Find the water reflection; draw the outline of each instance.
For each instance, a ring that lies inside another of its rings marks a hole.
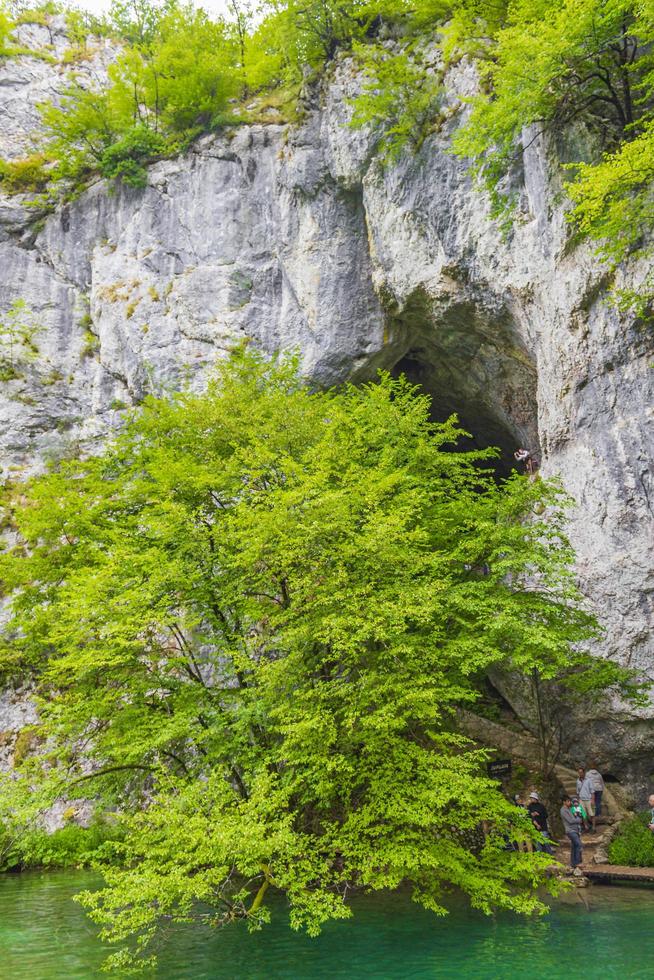
[[[525,921],[509,915],[487,918],[472,912],[460,901],[447,919],[439,919],[415,907],[409,899],[384,896],[358,901],[355,918],[348,923],[333,923],[317,941],[290,932],[284,924],[281,904],[272,926],[251,937],[243,927],[219,931],[178,929],[162,955],[156,976],[162,980],[305,980],[374,978],[383,980],[497,980],[529,973],[546,980],[598,974],[605,978],[654,978],[653,891],[631,887],[607,887],[599,885],[555,902],[549,917]],[[71,899],[74,893],[95,883],[89,875],[77,872],[0,876],[0,977],[17,980],[87,980],[101,976],[100,967],[105,954],[82,910]]]

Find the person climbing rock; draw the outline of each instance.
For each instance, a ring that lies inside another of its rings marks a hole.
[[[596,818],[601,816],[602,808],[602,795],[605,788],[603,777],[596,767],[595,763],[592,763],[591,767],[587,772],[588,777],[593,795],[594,814],[593,819],[593,828],[595,828]]]
[[[595,830],[595,822],[593,800],[593,792],[590,780],[583,766],[578,767],[577,790],[577,795],[585,812],[584,830]]]
[[[583,857],[582,843],[580,833],[582,821],[580,817],[572,813],[571,808],[571,797],[567,795],[562,798],[562,803],[560,814],[564,829],[566,835],[570,841],[570,864],[573,871],[582,863]]]
[[[542,841],[536,843],[535,847],[537,851],[543,851],[549,854],[553,854],[553,850],[550,843],[548,821],[548,811],[541,801],[538,793],[533,790],[530,794],[527,810],[534,826],[538,830],[542,836]]]

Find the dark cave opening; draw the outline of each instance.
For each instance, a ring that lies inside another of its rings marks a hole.
[[[519,448],[526,448],[539,458],[536,391],[537,387],[536,368],[512,317],[505,309],[484,310],[467,298],[458,299],[445,307],[437,307],[424,289],[418,288],[408,297],[401,309],[390,307],[388,326],[388,342],[376,364],[386,366],[394,376],[405,375],[409,381],[420,386],[432,398],[432,419],[442,422],[455,413],[461,426],[470,436],[461,440],[455,450],[471,450],[497,447],[500,455],[492,465],[498,477],[506,476],[515,468],[522,471],[522,464],[516,464],[513,453]]]
[[[396,377],[403,375],[413,384],[419,385],[431,398],[431,417],[436,422],[442,422],[455,414],[462,429],[470,433],[469,437],[462,437],[452,451],[470,451],[495,447],[501,453],[491,464],[499,476],[507,476],[513,468],[522,469],[515,461],[512,453],[521,445],[519,434],[492,414],[487,405],[479,401],[468,400],[463,392],[455,386],[435,383],[433,368],[429,364],[423,351],[410,350],[396,363],[391,372]]]

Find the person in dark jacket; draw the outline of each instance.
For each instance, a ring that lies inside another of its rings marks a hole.
[[[547,809],[541,801],[538,793],[533,790],[530,794],[527,810],[534,826],[541,833],[543,840],[535,845],[537,851],[544,851],[549,854],[554,854],[549,839],[548,816]]]
[[[566,835],[570,841],[571,848],[570,855],[570,864],[574,871],[582,862],[583,858],[582,845],[580,833],[581,829],[582,821],[580,817],[572,813],[571,808],[571,798],[567,795],[562,798],[562,806],[560,812],[561,818]]]

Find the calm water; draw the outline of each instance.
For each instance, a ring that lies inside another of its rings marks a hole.
[[[253,937],[240,928],[215,932],[181,929],[175,933],[155,975],[163,980],[272,980],[305,980],[375,978],[382,980],[503,980],[529,976],[544,980],[584,978],[654,978],[654,891],[596,886],[577,895],[557,902],[548,918],[525,922],[508,915],[492,920],[466,910],[463,903],[444,921],[419,910],[407,899],[378,898],[360,901],[354,921],[329,926],[317,941],[293,934],[283,924],[281,906],[278,922]],[[0,875],[0,976],[5,980],[84,980],[99,977],[103,953],[82,910],[70,898],[77,891],[94,883],[90,876],[77,872]]]

